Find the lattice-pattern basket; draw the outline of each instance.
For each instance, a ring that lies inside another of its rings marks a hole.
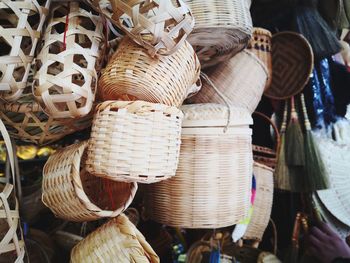
[[[181,0],[171,1],[173,0],[139,0],[135,1],[125,0],[87,0],[93,7],[108,18],[132,38],[138,44],[147,49],[148,53],[153,57],[157,54],[162,55],[170,55],[180,48],[194,27],[194,19],[187,5]]]
[[[159,263],[160,261],[158,257],[152,248],[147,242],[142,234],[128,219],[123,213],[119,216],[111,220],[93,232],[75,246],[71,253],[71,263],[83,263],[94,262],[98,263],[109,262],[115,262],[126,263],[130,262],[145,263]]]
[[[85,163],[85,158],[84,154],[87,147],[87,141],[82,143],[74,144],[51,155],[44,167],[42,189],[43,187],[43,195],[42,199],[46,206],[50,208],[56,216],[67,220],[80,222],[96,220],[105,217],[116,217],[126,209],[132,202],[137,190],[137,183],[129,183],[117,182],[93,176],[82,169]]]
[[[73,1],[66,4],[59,4],[54,7],[45,34],[43,47],[37,58],[37,71],[34,77],[34,94],[46,112],[51,116],[57,118],[62,118],[81,117],[86,115],[91,111],[95,96],[97,81],[97,74],[95,69],[97,65],[97,59],[101,55],[99,51],[100,43],[103,37],[103,24],[100,16],[92,14],[83,3]]]
[[[51,0],[18,0],[14,1],[6,0],[0,1],[0,14],[1,18],[0,25],[0,90],[2,91],[0,97],[8,101],[14,101],[19,98],[26,87],[27,81],[30,71],[31,64],[34,57],[37,44],[41,36],[41,31],[47,15]]]
[[[151,219],[163,224],[175,227],[194,228],[217,228],[229,226],[237,223],[247,215],[250,204],[252,173],[252,158],[251,131],[248,125],[252,123],[251,115],[245,109],[231,108],[230,124],[226,132],[223,132],[229,117],[227,107],[216,104],[197,104],[195,105],[184,105],[182,109],[185,115],[182,127],[181,146],[179,164],[175,177],[158,183],[147,186],[146,197],[146,211]]]
[[[200,72],[200,64],[198,58],[190,44],[186,41],[178,51],[171,55],[154,59],[148,56],[144,49],[126,37],[119,46],[117,51],[110,61],[103,73],[99,81],[99,94],[102,100],[133,100],[137,99],[155,103],[160,103],[172,106],[180,106],[188,95],[195,93],[200,89],[201,85],[197,84]]]
[[[88,150],[88,155],[86,166],[88,171],[97,176],[104,177],[112,180],[129,182],[152,183],[167,179],[175,175],[177,167],[181,141],[181,123],[183,115],[179,109],[161,104],[155,104],[142,101],[107,101],[98,105],[94,119]]]

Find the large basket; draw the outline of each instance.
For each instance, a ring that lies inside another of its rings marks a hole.
[[[107,101],[98,105],[94,119],[91,136],[88,149],[88,156],[86,164],[87,170],[95,175],[118,181],[148,183],[154,183],[174,176],[177,168],[181,141],[181,123],[183,115],[181,111],[175,107],[171,107],[161,104],[155,104],[142,101],[129,102],[127,101]]]
[[[189,42],[193,45],[199,57],[203,68],[211,66],[227,60],[240,51],[244,49],[247,45],[252,33],[252,21],[249,10],[249,1],[245,0],[184,0],[188,4],[195,18],[196,23],[193,31],[188,38]]]
[[[71,263],[77,263],[94,262],[98,263],[109,262],[127,263],[131,262],[144,263],[159,263],[160,261],[158,257],[151,247],[147,242],[144,237],[132,223],[128,219],[123,213],[119,216],[111,220],[93,232],[75,246],[71,253]]]
[[[1,98],[10,101],[18,100],[26,86],[32,61],[34,57],[37,44],[41,36],[41,31],[46,18],[51,0],[19,0],[15,1],[3,0],[0,3],[0,14],[1,18],[0,25],[0,90],[2,90]]]
[[[37,72],[34,77],[34,94],[46,112],[51,116],[57,118],[62,118],[81,117],[86,115],[91,111],[94,101],[97,82],[97,74],[95,69],[97,65],[97,59],[100,55],[99,49],[101,41],[103,37],[103,25],[101,17],[90,12],[84,4],[72,1],[66,5],[62,4],[56,5],[51,12],[52,13],[45,34],[43,47],[37,58]]]
[[[149,57],[143,48],[139,46],[128,38],[124,38],[117,51],[108,64],[101,77],[99,83],[99,93],[102,100],[133,100],[137,99],[155,103],[160,103],[172,106],[180,106],[189,94],[197,92],[201,86],[196,84],[198,80],[200,72],[200,63],[191,45],[187,42],[176,52],[170,56],[157,58],[153,58]]]
[[[137,183],[132,184],[112,181],[91,175],[82,169],[84,166],[84,156],[87,146],[87,141],[81,143],[72,145],[57,152],[50,157],[44,167],[43,176],[43,195],[42,199],[46,206],[50,208],[56,216],[71,221],[77,221],[79,222],[96,220],[105,217],[116,217],[126,209],[131,203],[137,191]]]
[[[251,131],[248,125],[252,122],[249,112],[243,109],[231,108],[230,125],[225,133],[224,130],[229,117],[227,107],[216,104],[199,104],[197,105],[184,105],[182,109],[185,115],[183,124],[179,165],[175,177],[158,183],[147,186],[146,199],[146,211],[152,219],[160,223],[174,227],[195,228],[217,228],[229,226],[237,223],[246,216],[250,205],[252,166]]]
[[[237,107],[241,107],[249,110],[250,113],[253,113],[261,99],[268,76],[267,70],[265,66],[255,55],[248,51],[242,51],[229,60],[209,69],[206,73],[216,87],[227,99],[230,105]],[[193,103],[218,103],[223,104],[226,102],[219,93],[206,81],[205,81],[200,92],[188,100]]]

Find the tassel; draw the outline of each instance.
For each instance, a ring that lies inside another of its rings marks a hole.
[[[295,219],[293,231],[292,236],[291,244],[287,252],[283,261],[285,263],[297,263],[299,262],[298,257],[299,259],[299,236],[301,221],[301,215],[302,214],[298,213]]]

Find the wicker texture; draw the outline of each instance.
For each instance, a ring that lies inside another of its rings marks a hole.
[[[90,262],[99,263],[109,262],[128,263],[159,263],[160,261],[158,257],[151,247],[147,242],[144,237],[132,223],[127,218],[123,213],[119,216],[111,220],[86,237],[86,238],[77,244],[73,249],[71,253],[71,263],[86,263]]]
[[[248,51],[242,51],[228,61],[214,67],[207,71],[207,75],[217,88],[227,99],[230,105],[247,109],[251,113],[253,113],[261,99],[267,79],[268,73],[264,65],[255,55]],[[217,103],[224,104],[225,102],[222,97],[210,84],[205,81],[200,92],[188,100],[193,103]]]
[[[231,109],[233,117],[228,130],[224,134],[224,127],[227,121],[227,107],[216,104],[207,104],[205,105],[186,105],[182,107],[185,117],[184,117],[179,165],[175,177],[158,183],[147,186],[146,199],[146,211],[152,219],[160,223],[174,227],[195,228],[216,228],[229,226],[237,223],[247,215],[250,203],[249,201],[251,188],[252,162],[251,132],[248,126],[251,122],[251,117],[247,111],[240,109]],[[226,115],[226,119],[220,118]],[[235,123],[236,117],[239,122]]]
[[[110,61],[103,73],[99,82],[99,93],[102,100],[133,100],[137,99],[155,103],[160,103],[172,106],[180,106],[189,94],[197,92],[201,87],[195,83],[198,81],[200,71],[200,64],[196,55],[191,45],[187,42],[175,53],[170,56],[153,59],[147,55],[144,49],[136,44],[128,38],[124,38],[117,51]]]
[[[18,100],[26,86],[37,43],[41,36],[41,31],[46,18],[51,0],[45,0],[41,1],[33,0],[19,0],[15,1],[5,0],[0,1],[0,14],[1,18],[0,27],[0,90],[2,90],[1,98],[10,101]]]
[[[61,4],[54,6],[45,34],[43,47],[37,58],[38,62],[38,70],[34,78],[34,94],[46,112],[51,116],[58,118],[62,118],[81,117],[86,115],[91,111],[95,96],[97,81],[97,74],[95,68],[97,63],[96,60],[99,56],[99,48],[103,35],[102,33],[103,29],[102,19],[85,9],[83,5],[78,2],[70,2],[67,6]]]
[[[179,109],[161,104],[156,104],[140,101],[131,102],[123,101],[107,101],[97,106],[97,111],[94,118],[86,165],[87,170],[95,175],[118,181],[148,183],[152,183],[166,179],[174,176],[177,169],[180,145],[182,113]]]

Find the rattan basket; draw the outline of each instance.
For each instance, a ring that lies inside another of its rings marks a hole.
[[[232,108],[229,128],[224,132],[229,117],[228,110],[225,106],[214,104],[197,104],[195,105],[184,105],[182,109],[185,115],[183,124],[179,165],[175,177],[158,183],[147,186],[146,199],[146,211],[151,219],[163,224],[175,227],[194,228],[216,228],[229,226],[237,223],[246,216],[250,205],[252,165],[251,131],[248,125],[252,122],[249,112],[243,109]]]
[[[55,215],[66,220],[79,222],[96,220],[105,217],[116,217],[126,209],[131,203],[137,191],[137,183],[132,184],[112,181],[91,175],[82,169],[84,166],[84,154],[87,148],[87,142],[82,142],[65,148],[51,155],[44,167],[43,174],[43,194],[42,199],[46,206],[50,208]]]
[[[183,115],[179,109],[161,104],[155,104],[142,101],[129,102],[127,101],[107,101],[98,105],[94,119],[91,136],[88,149],[88,156],[86,164],[87,170],[95,175],[118,181],[148,183],[154,183],[174,176],[177,168],[181,141],[181,123]]]
[[[120,44],[117,51],[108,64],[101,77],[99,83],[99,94],[102,100],[142,100],[155,103],[160,103],[172,106],[180,106],[189,94],[197,92],[201,86],[197,84],[200,72],[200,63],[191,45],[187,42],[176,52],[170,56],[157,58],[153,58],[149,57],[144,49],[126,37]]]
[[[37,43],[41,36],[41,31],[46,18],[51,0],[19,0],[15,1],[3,0],[0,3],[0,14],[1,18],[0,25],[0,90],[2,90],[0,97],[8,101],[14,101],[19,98],[26,87],[27,81],[30,71],[31,64],[33,60]]]
[[[160,261],[158,257],[151,247],[147,242],[144,237],[132,223],[128,219],[123,213],[119,216],[111,220],[86,237],[74,247],[71,253],[71,263],[78,263],[91,262],[98,263],[109,262],[128,263],[132,262],[143,263],[159,263]]]
[[[227,60],[240,51],[244,49],[247,45],[252,33],[252,22],[249,10],[249,1],[243,0],[184,0],[188,4],[195,18],[196,23],[193,31],[188,38],[189,42],[193,45],[199,57],[203,68],[211,66]]]

